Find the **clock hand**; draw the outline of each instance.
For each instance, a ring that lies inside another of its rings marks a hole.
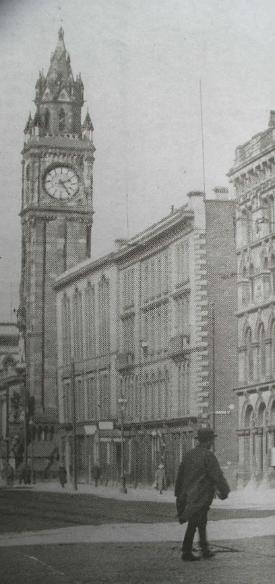
[[[62,185],[67,193],[69,197],[71,194],[68,190],[65,184],[64,185],[64,181],[60,180],[59,179],[59,183],[62,184]]]

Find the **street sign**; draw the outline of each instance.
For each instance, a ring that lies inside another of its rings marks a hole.
[[[99,429],[102,430],[113,430],[114,426],[114,422],[112,421],[99,421]]]
[[[86,435],[93,435],[95,434],[97,430],[97,426],[95,425],[84,425],[84,430]]]

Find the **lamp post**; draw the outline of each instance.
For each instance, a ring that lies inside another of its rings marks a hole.
[[[126,480],[125,474],[124,453],[124,414],[127,402],[127,399],[122,396],[118,399],[118,403],[120,407],[121,419],[121,492],[125,494],[127,494]]]
[[[30,476],[32,485],[34,482],[34,478],[33,459],[33,431],[34,423],[32,419],[33,418],[30,418],[28,423],[30,440],[30,446],[31,464],[30,466],[31,470],[31,474]]]
[[[75,383],[75,364],[73,359],[71,362],[71,393],[72,415],[72,438],[73,460],[73,489],[76,491],[78,488],[77,457],[77,450],[76,427],[76,406]]]

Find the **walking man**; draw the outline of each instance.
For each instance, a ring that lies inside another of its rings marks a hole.
[[[227,498],[230,490],[216,457],[211,450],[215,436],[213,430],[204,428],[198,430],[196,438],[198,442],[197,446],[187,453],[184,457],[179,467],[175,485],[175,493],[178,518],[180,523],[188,522],[182,546],[182,559],[185,561],[193,561],[201,559],[192,553],[193,540],[197,527],[199,532],[199,542],[203,558],[211,558],[214,554],[210,550],[208,544],[206,531],[207,519],[207,514],[214,497],[216,493],[222,499]]]

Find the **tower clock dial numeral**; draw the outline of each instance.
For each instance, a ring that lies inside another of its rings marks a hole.
[[[69,199],[74,196],[77,192],[79,187],[79,180],[77,175],[73,169],[69,167],[60,165],[51,169],[46,173],[44,181],[44,186],[47,193],[52,197],[63,200]]]

